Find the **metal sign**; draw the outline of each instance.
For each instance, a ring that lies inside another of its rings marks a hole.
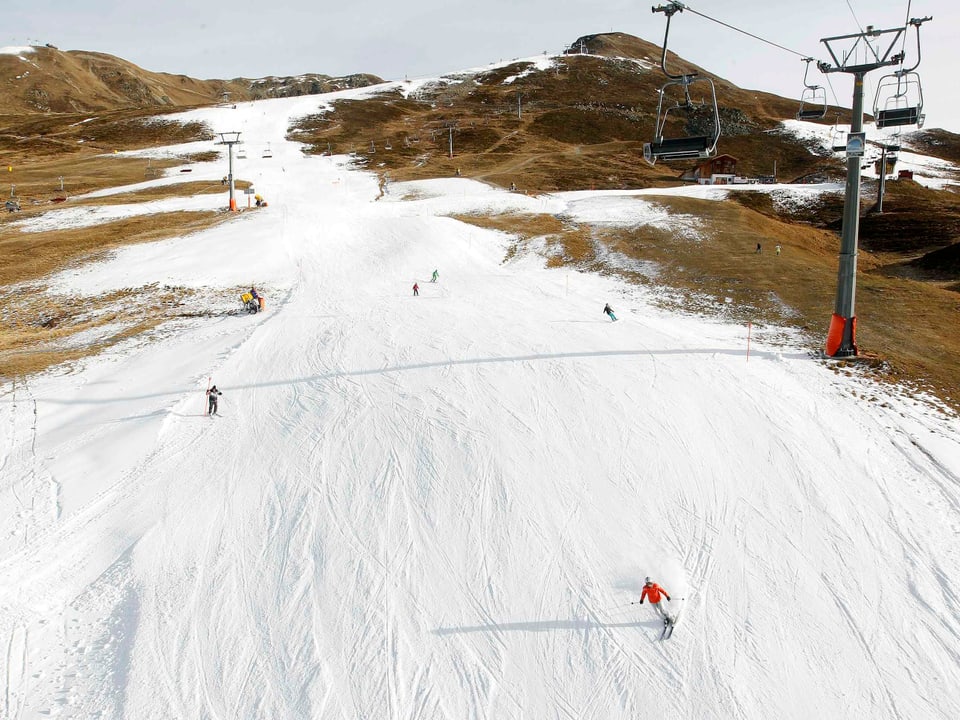
[[[256,192],[254,188],[253,187],[249,187],[244,190],[244,194],[247,195],[252,195]]]
[[[863,157],[866,143],[866,132],[857,132],[855,133],[849,133],[847,137],[846,152],[846,158]]]

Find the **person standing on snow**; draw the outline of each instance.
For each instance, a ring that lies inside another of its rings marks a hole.
[[[661,597],[666,597],[667,601],[671,601],[669,594],[660,586],[652,581],[650,577],[646,577],[639,604],[643,604],[645,599],[649,599],[650,602],[665,621],[670,618],[660,605]]]
[[[609,316],[612,321],[618,321],[612,309],[608,303],[604,306],[603,312]]]
[[[218,415],[218,399],[222,392],[214,385],[207,390],[208,402],[208,415]]]
[[[413,286],[413,294],[414,296],[418,296],[419,292],[419,285],[415,282]]]
[[[435,269],[432,274],[432,278],[431,281],[432,283],[436,283],[438,278],[438,271],[439,270]]]

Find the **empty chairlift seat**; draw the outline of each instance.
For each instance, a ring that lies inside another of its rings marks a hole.
[[[874,104],[874,115],[876,128],[897,127],[912,125],[923,126],[923,95],[919,74],[910,70],[902,70],[882,77],[878,84]]]
[[[644,157],[649,162],[659,159],[670,159],[703,158],[709,157],[715,144],[715,138],[707,136],[690,136],[662,140],[658,142],[644,144]]]
[[[876,127],[879,128],[905,126],[918,124],[920,112],[918,107],[904,107],[901,108],[878,110],[876,114]]]
[[[695,73],[672,74],[666,69],[667,49],[671,19],[674,14],[683,10],[683,4],[672,2],[666,5],[652,8],[652,12],[665,14],[667,20],[660,66],[668,81],[660,88],[657,110],[657,119],[653,142],[645,143],[643,147],[644,158],[650,165],[661,159],[707,158],[713,154],[721,132],[719,111],[714,83],[710,78],[699,76]],[[665,138],[665,130],[669,127],[678,125],[678,118],[684,117],[688,120],[696,117],[702,119],[702,115],[708,115],[712,121],[714,131],[709,135],[693,135]],[[695,103],[691,96],[691,86],[707,91],[699,103]],[[673,94],[673,99],[667,100],[668,93]]]
[[[822,119],[826,115],[828,108],[825,90],[822,86],[809,84],[808,75],[810,64],[814,60],[811,56],[802,60],[806,63],[804,78],[804,89],[801,96],[800,107],[796,115],[796,119],[806,121]]]

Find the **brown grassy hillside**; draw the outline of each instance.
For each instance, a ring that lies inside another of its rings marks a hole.
[[[647,187],[673,183],[690,162],[662,163],[652,169],[642,161],[642,145],[653,138],[658,92],[665,78],[659,68],[660,48],[620,32],[581,38],[591,54],[566,55],[544,72],[527,62],[519,62],[476,75],[450,76],[405,97],[398,92],[366,100],[338,102],[332,112],[304,119],[295,129],[295,138],[310,144],[313,152],[350,152],[396,179],[463,174],[508,186],[512,183],[530,192],[587,188]],[[804,144],[790,136],[765,133],[796,112],[798,102],[759,92],[741,89],[715,76],[723,131],[718,150],[738,157],[741,175],[772,174],[775,160],[781,178],[792,178],[827,168],[834,173],[843,171],[836,159],[813,156]],[[669,129],[673,134],[695,133],[704,118],[693,118],[686,126],[676,123]],[[670,54],[669,67],[710,74]],[[451,126],[453,130],[454,158],[448,158]]]
[[[63,51],[49,47],[34,47],[32,52],[15,55],[0,55],[0,112],[7,116],[38,112],[51,113],[91,112],[133,107],[181,107],[209,104],[225,100],[236,101],[319,93],[351,87],[360,87],[381,82],[376,76],[361,74],[340,77],[312,74],[295,77],[272,77],[255,80],[239,78],[228,80],[199,80],[187,76],[147,71],[127,61],[107,54],[85,51]]]
[[[665,79],[659,69],[660,47],[618,32],[581,37],[590,54],[565,55],[545,71],[522,61],[476,74],[451,75],[435,83],[366,99],[336,102],[333,111],[302,119],[289,133],[313,152],[354,153],[358,163],[380,174],[385,181],[461,175],[526,192],[676,185],[691,161],[645,165],[641,145],[652,139],[658,90]],[[659,267],[657,282],[677,291],[667,295],[681,307],[763,325],[790,324],[808,330],[814,350],[825,335],[835,292],[842,197],[827,195],[807,206],[785,206],[763,193],[735,193],[725,202],[662,197],[655,200],[671,212],[699,218],[700,240],[681,244],[671,233],[647,228],[598,228],[543,216],[468,217],[463,220],[513,233],[519,250],[526,238],[545,237],[552,250],[550,263],[616,273],[638,284],[651,280],[608,265],[609,250]],[[930,190],[907,180],[888,184],[883,214],[872,212],[877,184],[864,183],[858,287],[859,339],[862,349],[880,358],[887,377],[922,385],[960,408],[960,254],[960,194]],[[96,156],[108,151],[211,138],[207,127],[149,120],[157,109],[74,110],[75,94],[48,97],[70,112],[13,112],[0,118],[0,165],[13,164],[19,193],[42,204],[54,198],[56,177],[64,176],[74,192],[142,180],[146,162]],[[842,178],[846,168],[835,157],[815,154],[803,142],[772,130],[796,112],[798,101],[742,89],[715,77],[724,132],[717,150],[736,156],[740,175],[769,175],[775,161],[781,181],[815,175]],[[92,232],[57,231],[30,239],[0,220],[0,242],[18,267],[5,281],[38,280],[68,259],[80,261],[103,246],[169,236],[176,227],[159,218],[139,226],[115,226],[99,241]],[[125,77],[128,70],[92,53],[62,54],[91,78],[90,95],[102,103],[153,102],[163,97],[190,105],[216,101],[223,87],[187,79],[170,87],[149,76]],[[24,297],[4,297],[18,324],[0,330],[0,351],[9,369],[11,353],[28,372],[68,358],[63,353],[45,351],[44,339],[62,339],[72,327],[83,327],[66,307],[36,308]],[[940,130],[910,134],[911,147],[947,160],[960,159],[960,138]],[[671,127],[675,134],[697,133],[702,116]],[[697,69],[670,54],[669,68]],[[223,218],[194,217],[198,228]],[[130,298],[112,298],[119,314]],[[20,343],[30,341],[31,353],[18,355]],[[38,239],[45,250],[42,256],[29,248]],[[759,241],[768,250],[760,256],[752,252]],[[784,250],[779,257],[769,251],[779,242]],[[143,315],[131,318],[133,327],[142,327]],[[454,155],[447,157],[452,135]]]

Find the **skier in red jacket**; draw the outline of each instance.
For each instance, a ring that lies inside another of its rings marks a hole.
[[[664,588],[653,582],[650,577],[646,577],[639,604],[643,604],[645,599],[649,599],[650,602],[665,621],[670,618],[660,605],[661,597],[665,597],[668,602],[672,600]]]

